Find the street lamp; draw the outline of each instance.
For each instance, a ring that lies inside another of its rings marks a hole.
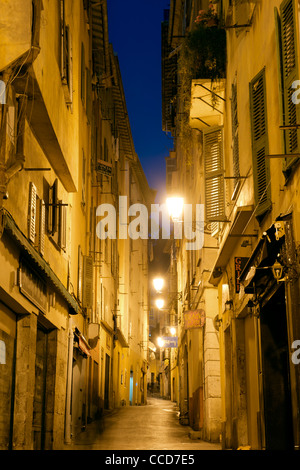
[[[166,201],[168,211],[170,216],[174,222],[179,222],[182,220],[182,216],[184,203],[184,199],[181,197],[168,197]]]
[[[157,344],[159,348],[163,348],[164,346],[164,340],[160,337],[158,337],[157,340]]]
[[[155,278],[153,281],[154,289],[155,287],[156,292],[161,292],[164,285],[164,279],[160,278]]]
[[[159,309],[163,309],[164,305],[164,300],[160,298],[158,299],[156,299],[156,307]]]
[[[171,335],[174,336],[176,335],[176,328],[175,327],[171,327],[170,330]]]

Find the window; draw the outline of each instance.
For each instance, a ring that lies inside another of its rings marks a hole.
[[[83,149],[82,152],[82,198],[81,203],[83,208],[85,207],[86,203],[86,159],[85,154]]]
[[[47,215],[48,223],[48,234],[51,240],[53,241],[57,248],[66,251],[66,243],[67,221],[67,204],[64,204],[63,201],[58,199],[58,180],[56,179],[53,185],[49,187],[48,200],[48,217]]]
[[[300,123],[299,106],[293,103],[292,96],[294,90],[292,87],[293,82],[299,78],[296,53],[296,35],[295,16],[296,18],[295,3],[293,0],[284,0],[280,6],[280,18],[276,7],[275,9],[275,19],[277,44],[279,79],[279,89],[281,100],[280,104],[281,108],[281,118],[280,125],[287,129],[283,130],[283,145],[285,154],[299,153],[299,144],[300,138],[299,131],[296,126]],[[297,157],[294,158],[284,158],[283,171],[289,175],[291,168],[298,159]]]
[[[44,200],[40,199],[37,194],[37,190],[35,184],[31,182],[29,192],[29,203],[28,226],[28,238],[39,251],[44,256],[45,240],[45,205]]]
[[[61,0],[61,76],[65,99],[67,105],[71,105],[72,103],[73,88],[72,71],[73,64],[72,51],[72,41],[70,28],[65,23],[65,1]]]
[[[271,207],[271,197],[270,176],[269,161],[265,158],[268,151],[267,119],[266,106],[265,77],[265,71],[263,70],[254,78],[250,84],[251,127],[252,133],[252,144],[253,166],[254,189],[256,209],[255,213],[257,217],[263,216]]]
[[[212,228],[212,236],[217,235],[220,229],[220,222],[225,220],[225,201],[224,178],[223,145],[223,130],[221,127],[217,127],[203,133],[203,144],[205,171],[205,202],[206,222],[210,223]]]

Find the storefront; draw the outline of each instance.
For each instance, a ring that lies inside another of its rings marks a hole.
[[[297,416],[299,389],[297,385],[297,371],[291,359],[291,345],[297,333],[295,322],[295,313],[291,307],[291,292],[297,293],[298,287],[298,274],[296,268],[292,226],[292,214],[277,219],[277,220],[264,234],[245,267],[240,277],[240,281],[246,294],[252,294],[247,307],[249,315],[257,319],[258,337],[258,364],[257,369],[259,389],[260,410],[259,414],[258,431],[261,438],[261,447],[268,450],[283,449],[292,449],[298,446],[299,422]]]

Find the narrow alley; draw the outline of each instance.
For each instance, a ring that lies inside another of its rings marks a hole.
[[[63,450],[221,450],[221,445],[206,442],[192,438],[197,436],[190,426],[183,426],[179,423],[178,416],[178,409],[175,403],[170,401],[149,396],[147,405],[143,406],[123,407],[106,413],[101,420],[90,424],[87,429],[77,436],[69,446],[65,446]]]

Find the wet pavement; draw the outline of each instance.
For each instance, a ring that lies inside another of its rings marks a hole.
[[[190,438],[189,435],[193,430],[188,426],[184,426],[179,423],[178,414],[178,409],[175,403],[166,400],[150,397],[146,406],[140,406],[124,407],[105,414],[103,418],[99,421],[89,424],[86,430],[76,437],[70,445],[65,446],[64,450],[221,450],[221,445]]]

